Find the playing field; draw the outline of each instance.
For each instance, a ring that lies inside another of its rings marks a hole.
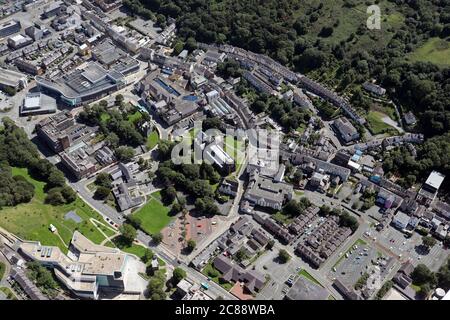
[[[170,208],[164,206],[161,202],[153,198],[152,199],[148,202],[135,213],[134,212],[134,216],[140,218],[142,222],[141,227],[146,233],[151,234],[155,234],[161,231],[173,218],[169,216]]]

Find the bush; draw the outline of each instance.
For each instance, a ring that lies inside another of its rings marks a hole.
[[[77,197],[76,193],[71,187],[67,186],[66,186],[61,189],[61,193],[64,198],[66,203],[71,203],[75,201]]]
[[[157,244],[161,243],[163,239],[163,235],[161,233],[157,233],[153,235],[152,236],[152,241],[156,244]]]
[[[278,257],[280,259],[281,263],[287,263],[289,261],[291,257],[287,251],[283,249],[280,249]]]
[[[94,194],[94,198],[97,199],[103,200],[106,199],[111,192],[111,189],[106,187],[100,186],[96,189],[96,190]]]

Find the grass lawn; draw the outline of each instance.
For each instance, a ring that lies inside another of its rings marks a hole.
[[[211,260],[204,268],[202,271],[202,273],[208,277],[213,281],[218,284],[226,290],[229,291],[233,286],[233,284],[229,282],[225,282],[225,281],[219,279],[221,274],[212,264]],[[218,275],[218,276],[213,277],[208,273],[216,271]]]
[[[152,149],[158,144],[159,140],[159,135],[157,130],[153,130],[149,136],[148,135],[146,145],[148,150],[150,150]]]
[[[0,291],[2,291],[7,297],[7,299],[12,300],[17,300],[17,298],[15,294],[14,294],[10,288],[6,287],[0,287]]]
[[[161,201],[162,197],[161,195],[161,191],[156,191],[150,194],[150,195],[160,201]]]
[[[409,58],[413,61],[417,61],[430,62],[440,66],[450,66],[450,38],[445,39],[441,39],[437,37],[429,39],[425,44],[413,51]]]
[[[277,221],[287,225],[292,222],[293,218],[293,217],[288,216],[279,211],[279,212],[276,213],[272,215],[272,218]]]
[[[140,111],[136,111],[135,113],[128,115],[127,121],[133,123],[134,123],[140,119],[142,118],[142,113]]]
[[[107,113],[102,113],[100,116],[100,120],[103,122],[107,122],[110,118],[110,115]]]
[[[307,124],[302,123],[296,130],[298,133],[303,134],[303,133],[305,130],[307,126],[305,125]]]
[[[141,226],[143,230],[149,234],[155,234],[161,231],[173,218],[169,216],[170,208],[165,206],[160,202],[153,198],[149,201],[133,215],[140,218],[142,222]]]
[[[0,211],[0,226],[22,238],[28,240],[35,240],[39,241],[44,245],[48,245],[59,246],[66,253],[67,248],[56,234],[53,234],[48,228],[51,223],[57,228],[59,234],[66,244],[70,242],[73,233],[76,229],[95,243],[100,244],[105,238],[89,220],[91,217],[103,222],[103,218],[79,198],[70,204],[59,206],[52,206],[44,203],[45,197],[44,187],[45,183],[35,180],[30,177],[26,168],[12,168],[13,175],[22,175],[35,186],[35,195],[29,203],[20,204],[14,207],[3,207]],[[65,220],[64,215],[70,211],[74,211],[83,221],[78,224],[72,220]]]
[[[369,124],[369,130],[370,130],[372,134],[376,135],[377,134],[387,133],[398,134],[397,130],[391,126],[383,122],[382,118],[386,116],[386,115],[380,112],[376,111],[370,111],[367,116],[366,118]]]
[[[5,264],[1,262],[0,263],[0,280],[3,278],[6,268]]]
[[[307,271],[303,269],[298,273],[301,277],[302,276],[312,282],[323,287],[319,281],[315,279],[312,275],[307,272]]]
[[[416,292],[420,292],[421,289],[420,286],[416,286],[418,285],[411,284],[410,287]]]
[[[132,246],[128,247],[123,247],[119,249],[125,252],[136,255],[137,257],[141,258],[144,256],[146,249],[145,247],[133,243]]]

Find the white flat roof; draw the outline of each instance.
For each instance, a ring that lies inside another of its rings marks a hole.
[[[440,187],[440,186],[445,178],[445,175],[442,174],[436,171],[432,171],[429,176],[425,183],[430,186],[436,189],[439,189]]]

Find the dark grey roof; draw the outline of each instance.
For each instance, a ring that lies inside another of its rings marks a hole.
[[[286,295],[286,299],[293,300],[327,300],[329,296],[329,292],[324,288],[308,280],[301,275]]]

